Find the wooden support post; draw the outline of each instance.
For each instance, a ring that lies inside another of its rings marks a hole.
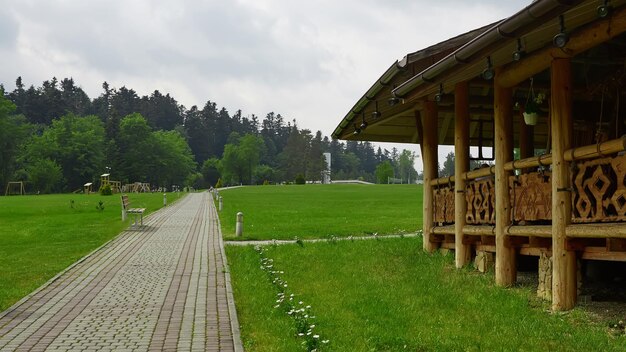
[[[496,247],[496,259],[495,274],[496,284],[502,286],[510,286],[516,282],[516,267],[515,248],[508,243],[506,232],[507,228],[510,224],[510,200],[508,183],[509,173],[505,169],[505,164],[513,159],[513,139],[512,130],[513,122],[512,89],[503,87],[498,84],[498,78],[499,70],[497,70],[494,85],[494,116],[495,138],[495,181]]]
[[[438,118],[437,105],[431,101],[426,101],[423,105],[423,132],[424,130],[422,149],[422,154],[424,170],[423,207],[423,249],[428,252],[433,252],[437,249],[438,245],[431,241],[431,233],[434,222],[433,217],[434,212],[433,205],[433,189],[430,185],[430,181],[438,177],[438,143],[437,139],[438,131]]]
[[[463,229],[466,224],[466,219],[467,205],[465,195],[466,182],[462,176],[469,168],[469,87],[467,82],[462,82],[455,85],[455,181],[455,259],[456,267],[460,268],[468,264],[471,259],[471,245],[466,245],[464,239]]]
[[[534,149],[533,145],[534,141],[532,139],[533,131],[533,127],[526,125],[524,118],[520,115],[519,132],[519,141],[520,159],[524,159],[532,157],[534,154]],[[522,171],[526,172],[529,170],[524,170]]]
[[[553,271],[552,306],[553,310],[569,310],[575,306],[577,289],[576,253],[566,248],[566,227],[571,223],[571,194],[569,178],[569,166],[564,157],[564,152],[572,147],[572,102],[571,97],[572,89],[571,66],[570,59],[553,59],[551,67],[551,96],[552,150],[553,163],[552,168],[552,235]]]

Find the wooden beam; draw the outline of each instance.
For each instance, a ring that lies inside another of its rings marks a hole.
[[[566,230],[571,221],[571,194],[569,178],[569,163],[564,160],[564,152],[571,148],[573,129],[571,91],[572,87],[571,64],[570,59],[554,59],[551,66],[551,103],[552,145],[552,232],[553,268],[552,309],[558,311],[572,309],[576,304],[577,284],[576,254],[566,248],[567,243]]]
[[[488,225],[466,225],[463,229],[463,234],[465,235],[478,236],[493,236],[495,235],[495,231],[494,226]]]
[[[492,116],[493,114],[493,109],[491,108],[485,108],[479,107],[481,108],[471,108],[470,107],[469,112],[471,116]],[[444,107],[439,107],[438,111],[441,113],[454,113],[454,107],[452,106],[442,106]]]
[[[465,244],[463,230],[466,223],[467,202],[465,196],[466,181],[463,179],[462,175],[469,170],[469,87],[467,82],[463,82],[455,84],[455,90],[454,94],[455,102],[455,180],[455,198],[455,262],[457,268],[461,268],[467,265],[471,259],[471,246]]]
[[[494,253],[495,251],[495,228],[494,230],[494,234],[490,235],[485,235],[481,236],[481,244],[483,245],[487,245],[494,246]]]
[[[431,229],[431,233],[438,235],[454,235],[455,233],[454,225],[446,225],[442,226],[436,226]]]
[[[468,180],[472,180],[478,178],[491,176],[495,174],[495,166],[491,166],[487,167],[484,167],[479,169],[466,172],[463,176],[463,179]]]
[[[626,150],[626,136],[622,136],[621,138],[616,139],[597,144],[589,145],[571,149],[566,151],[564,157],[566,161],[576,161],[595,158],[602,156],[619,152]]]
[[[529,168],[533,167],[542,166],[548,166],[552,164],[552,154],[542,154],[544,155],[532,156],[528,158],[520,159],[509,162],[505,165],[505,170],[510,171],[517,169]]]
[[[493,99],[487,95],[471,95],[469,99],[469,107],[482,107],[493,108]],[[443,98],[438,103],[439,108],[443,107],[454,106],[455,102],[453,95],[449,94],[444,94]],[[479,85],[472,84],[472,87],[476,88]],[[489,85],[489,89],[492,87]]]
[[[442,234],[431,234],[430,238],[430,242],[435,243],[437,243],[444,242],[445,238],[446,237]],[[432,229],[435,230],[435,228]]]
[[[372,111],[370,112],[366,112],[366,120],[369,124],[368,129],[379,125],[383,125],[387,124],[392,121],[401,118],[412,117],[412,111],[418,111],[421,107],[421,103],[415,101],[415,103],[403,105],[404,110],[394,112],[393,114],[382,115],[380,118],[374,119],[369,117]],[[358,118],[357,121],[361,121]]]
[[[595,245],[599,245],[597,241],[599,239],[579,238],[568,238],[565,243],[565,247],[568,251],[577,252],[575,251],[581,252],[585,250],[585,248]],[[600,244],[606,246],[606,240],[602,240]]]
[[[498,80],[503,87],[512,87],[517,85],[532,76],[549,68],[553,58],[570,58],[599,45],[625,32],[626,32],[626,8],[620,8],[604,19],[595,21],[572,34],[568,43],[564,48],[558,48],[550,46],[531,54],[520,61],[505,66]]]
[[[453,114],[445,114],[443,122],[439,129],[439,141],[443,143],[446,139],[450,125],[454,117]],[[438,111],[440,111],[440,108],[438,108]]]
[[[530,237],[529,238],[529,247],[540,248],[550,248],[552,244],[552,242],[550,238],[532,236]]]
[[[617,261],[626,262],[626,252],[611,252],[607,251],[605,247],[588,247],[582,252],[581,259],[590,260],[598,260],[613,261]]]
[[[506,240],[510,247],[519,247],[523,245],[528,245],[529,243],[529,237],[525,236],[507,236]]]
[[[496,246],[492,245],[477,245],[476,248],[477,251],[494,252],[496,252]]]
[[[546,250],[535,247],[523,247],[519,249],[519,253],[520,255],[531,256],[540,256],[541,253]]]
[[[455,249],[455,243],[453,242],[444,242],[442,243],[441,244],[441,248],[453,250]]]
[[[507,228],[507,234],[513,236],[530,236],[546,238],[552,238],[552,230],[550,225],[525,225],[523,226],[511,226]]]
[[[470,247],[475,244],[478,243],[480,243],[481,239],[481,237],[477,236],[463,236],[463,241],[462,239],[463,244]]]
[[[422,123],[424,131],[422,147],[422,155],[424,170],[423,207],[423,234],[424,238],[423,245],[424,250],[428,252],[434,252],[437,248],[437,244],[430,241],[431,231],[434,224],[433,214],[434,215],[433,203],[434,197],[432,188],[427,186],[432,179],[436,179],[438,175],[438,142],[437,138],[438,128],[438,118],[437,105],[431,101],[426,101],[422,104],[424,108],[422,112],[423,119]]]
[[[420,152],[422,156],[423,154],[423,149],[422,144],[423,146],[423,128],[421,116],[419,110],[415,110],[414,112],[416,131],[417,136],[418,134],[417,142],[420,146]]]
[[[516,283],[516,276],[515,249],[508,244],[506,232],[510,222],[510,201],[508,181],[510,173],[505,170],[504,165],[512,160],[513,150],[512,119],[513,121],[512,89],[501,86],[498,79],[500,73],[497,69],[494,84],[494,114],[495,136],[495,188],[496,236],[496,257],[495,274],[496,284],[502,286],[510,286]]]
[[[608,238],[606,241],[606,245],[607,251],[618,251],[622,252],[626,251],[626,239],[614,238]]]
[[[431,180],[430,185],[432,187],[444,185],[448,185],[453,184],[455,183],[456,177],[454,176],[445,176],[447,177],[442,177],[435,179]]]
[[[626,238],[626,223],[603,223],[598,224],[572,224],[566,227],[566,232],[567,237],[574,238]]]
[[[404,143],[412,143],[412,136],[408,135],[404,136],[400,134],[396,135],[392,134],[361,134],[358,136],[351,136],[353,135],[345,136],[340,136],[339,139],[346,140],[369,141],[381,142]]]

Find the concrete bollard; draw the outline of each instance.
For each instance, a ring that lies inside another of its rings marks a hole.
[[[219,211],[222,211],[223,207],[223,200],[221,196],[219,198],[219,208],[218,206]]]
[[[167,206],[167,195],[165,192],[163,195],[163,206]]]
[[[243,233],[243,214],[242,212],[238,212],[236,216],[236,235],[237,237],[241,237]]]

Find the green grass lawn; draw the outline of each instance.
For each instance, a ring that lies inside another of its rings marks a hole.
[[[121,222],[121,203],[119,195],[108,196],[73,194],[54,195],[0,197],[0,311],[3,311],[21,298],[44,283],[56,274],[113,237],[127,227],[132,217],[125,222]],[[145,215],[162,207],[162,193],[152,194],[129,194],[132,207],[147,207]],[[179,194],[169,194],[167,199],[170,203],[178,198]],[[95,208],[100,200],[104,203],[104,210],[100,211]]]
[[[483,275],[470,270],[455,270],[452,256],[428,255],[422,251],[421,238],[403,238],[360,241],[327,241],[316,244],[267,246],[264,255],[274,261],[272,270],[285,272],[277,275],[287,283],[286,295],[293,294],[296,307],[311,306],[309,314],[316,316],[306,324],[315,324],[314,334],[331,341],[320,350],[335,351],[563,351],[626,351],[626,336],[609,336],[606,326],[590,322],[585,312],[576,309],[567,313],[548,313],[549,305],[538,301],[530,288],[505,289],[494,287],[493,275]],[[303,337],[296,337],[295,320],[281,307],[276,308],[278,288],[270,282],[267,272],[260,269],[260,256],[252,247],[226,246],[244,345],[250,351],[303,351]]]
[[[422,187],[415,185],[289,185],[287,186],[268,186],[246,187],[221,191],[224,206],[220,216],[224,238],[228,240],[234,239],[236,213],[240,211],[244,213],[244,240],[255,239],[292,239],[296,236],[300,238],[326,238],[332,236],[362,235],[375,233],[384,234],[392,234],[415,232],[422,227]]]

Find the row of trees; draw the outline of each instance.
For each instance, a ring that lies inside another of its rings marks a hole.
[[[23,180],[31,183],[34,191],[46,192],[76,190],[85,182],[96,181],[99,175],[110,167],[113,178],[125,182],[143,181],[160,186],[192,184],[199,188],[214,185],[220,177],[225,184],[293,181],[297,175],[303,175],[308,180],[319,181],[326,166],[322,153],[332,153],[331,174],[334,179],[362,179],[375,182],[378,174],[377,167],[384,163],[386,176],[416,179],[417,174],[413,168],[414,155],[407,151],[375,149],[369,142],[340,142],[298,127],[295,120],[287,121],[279,114],[270,112],[262,119],[254,115],[244,116],[240,109],[233,114],[209,101],[201,108],[194,106],[187,109],[168,94],[164,95],[157,90],[148,96],[139,97],[134,90],[124,87],[116,89],[103,82],[101,95],[92,100],[71,78],[46,80],[41,87],[26,87],[18,77],[14,91],[5,93],[0,84],[0,185],[8,181]]]
[[[439,177],[443,177],[454,176],[455,172],[455,156],[454,152],[449,152],[446,157],[446,158],[440,166],[439,171]],[[487,165],[493,165],[493,162],[489,161],[479,161],[474,159],[469,159],[469,169],[472,170],[483,167]],[[471,158],[471,153],[469,157]]]

